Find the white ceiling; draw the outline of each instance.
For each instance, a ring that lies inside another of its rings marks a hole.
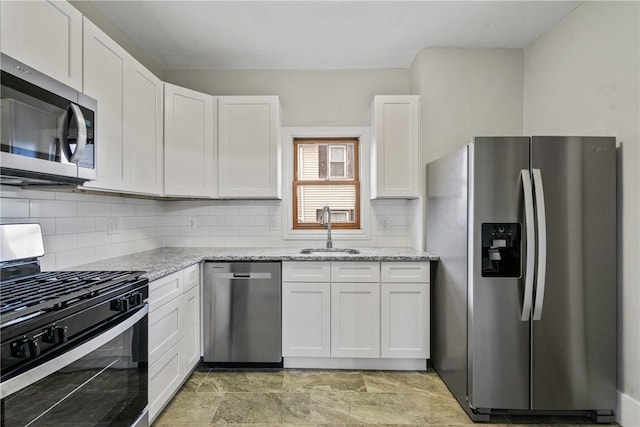
[[[429,47],[487,47],[520,48],[526,46],[557,23],[582,2],[575,1],[244,1],[116,1],[92,0],[98,10],[165,69],[343,69],[408,68],[419,50]]]

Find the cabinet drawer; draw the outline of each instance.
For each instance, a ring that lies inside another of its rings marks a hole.
[[[181,307],[182,297],[179,297],[162,306],[162,307],[149,314],[149,325],[148,329],[149,333],[148,341],[149,353],[149,362],[153,363],[172,346],[176,344],[182,337],[182,318]]]
[[[412,283],[429,283],[430,279],[429,272],[429,262],[381,262],[381,282]]]
[[[180,343],[176,343],[155,362],[150,365],[149,370],[148,392],[149,406],[149,421],[152,423],[177,390],[182,380],[181,371],[180,350],[179,352]]]
[[[331,262],[331,282],[380,282],[380,263],[376,262]]]
[[[184,288],[183,290],[185,293],[200,283],[200,264],[196,264],[183,269],[184,275]]]
[[[331,262],[282,262],[282,281],[301,282],[329,282],[331,278]]]
[[[182,295],[184,286],[183,271],[180,271],[151,282],[149,283],[149,306],[150,312],[152,312],[173,299],[181,295]]]

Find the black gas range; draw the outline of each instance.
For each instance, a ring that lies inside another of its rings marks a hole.
[[[43,272],[24,277],[2,282],[0,290],[0,318],[2,382],[53,357],[77,341],[96,333],[113,319],[118,318],[140,306],[148,297],[148,279],[139,277],[145,272],[117,271],[72,271],[68,272]]]
[[[129,427],[148,425],[147,410],[148,352],[147,319],[148,280],[142,271],[70,271],[40,272],[37,257],[42,255],[42,238],[38,224],[0,225],[1,260],[0,265],[0,321],[1,355],[0,394],[2,410],[1,427],[68,425]],[[41,240],[35,244],[23,245],[7,241],[16,237]]]

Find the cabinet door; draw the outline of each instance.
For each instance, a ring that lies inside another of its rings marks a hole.
[[[406,96],[375,96],[373,108],[374,114],[372,157],[372,179],[371,198],[419,198],[420,162],[420,139],[419,131],[420,127],[419,96]]]
[[[330,311],[331,287],[330,283],[321,283],[307,282],[295,283],[283,282],[282,287],[282,353],[284,357],[327,357],[331,356],[330,345]]]
[[[82,92],[82,14],[67,2],[61,1],[38,1],[0,1],[0,15],[1,19],[0,34],[2,52],[77,90]]]
[[[163,89],[161,80],[132,58],[127,63],[126,71],[124,77],[124,128],[123,126],[125,157],[129,158],[130,175],[129,190],[133,192],[158,195],[162,194],[163,188],[163,118],[162,114],[163,102]]]
[[[414,283],[381,283],[381,358],[429,358],[429,285]]]
[[[219,109],[219,197],[244,198],[281,198],[280,188],[279,129],[280,125],[279,112],[279,101],[277,96],[260,96],[256,97],[235,96],[231,97],[220,97],[218,101]]]
[[[181,359],[182,366],[181,371],[182,376],[184,379],[199,362],[200,356],[200,286],[193,287],[182,296],[182,310],[183,320],[182,324],[183,334],[183,339],[180,351],[183,352]]]
[[[331,283],[331,357],[365,357],[376,358],[380,356],[380,283]]]
[[[123,99],[125,64],[129,58],[127,52],[89,21],[85,17],[84,22],[84,91],[87,95],[96,99],[98,103],[96,133],[97,180],[84,185],[88,187],[112,190],[126,190],[129,182],[129,158],[124,155],[123,122]]]
[[[180,352],[179,350],[181,342],[178,342],[163,354],[155,363],[151,363],[149,367],[148,395],[149,405],[149,425],[152,423],[172,397],[182,382]]]
[[[216,121],[214,119],[215,108],[214,104],[215,98],[209,95],[173,85],[164,83],[165,115],[165,137],[164,170],[165,174],[164,191],[165,195],[182,196],[216,197],[216,173],[215,142],[214,138]]]
[[[149,362],[153,363],[170,348],[183,338],[183,315],[182,296],[172,300],[156,310],[149,312],[149,324],[148,328],[149,332],[148,342],[149,348]]]

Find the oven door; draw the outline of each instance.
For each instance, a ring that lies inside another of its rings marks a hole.
[[[42,364],[1,384],[2,402],[2,427],[26,426],[89,427],[106,426],[113,427],[148,427],[147,400],[148,365],[147,361],[148,347],[147,331],[148,325],[148,307],[146,303],[132,315],[118,322],[104,332],[57,357]]]

